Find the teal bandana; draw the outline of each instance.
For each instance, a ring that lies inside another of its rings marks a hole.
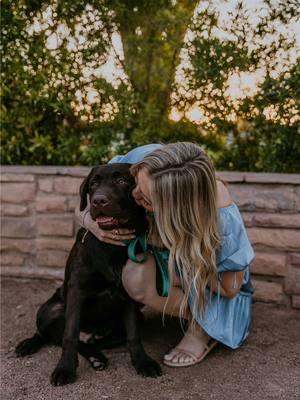
[[[161,275],[162,281],[162,292],[159,296],[166,297],[169,295],[170,287],[170,283],[168,271],[168,266],[169,250],[162,250],[154,246],[147,244],[147,233],[138,236],[131,240],[124,240],[124,243],[128,245],[128,255],[129,259],[136,263],[141,264],[147,260],[147,251],[151,252],[154,256],[156,263],[156,265]],[[143,255],[141,259],[137,259],[136,253],[141,251],[139,250],[141,249]]]

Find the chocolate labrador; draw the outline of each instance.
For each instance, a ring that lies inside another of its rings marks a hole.
[[[100,349],[110,348],[123,342],[127,343],[133,365],[139,375],[154,377],[161,375],[160,365],[147,355],[141,342],[140,330],[142,315],[138,304],[129,297],[123,288],[121,278],[122,268],[128,259],[127,248],[101,242],[90,232],[81,227],[77,234],[76,241],[72,248],[67,261],[64,281],[49,300],[39,308],[36,319],[37,331],[34,336],[23,341],[16,347],[16,355],[21,356],[33,354],[45,344],[50,343],[62,346],[61,357],[51,376],[51,383],[56,386],[75,382],[78,362],[78,353],[87,359],[93,368],[97,370],[107,368],[107,359]],[[134,184],[134,180],[129,171],[130,165],[117,163],[94,167],[80,187],[81,202],[79,207],[82,211],[87,205],[87,196],[89,196],[91,218],[97,222],[100,228],[108,230],[119,228],[135,229],[137,234],[145,232],[147,225],[144,209],[137,205],[131,195]],[[91,333],[94,339],[87,342],[80,340],[80,332]],[[97,340],[97,336],[103,338]]]

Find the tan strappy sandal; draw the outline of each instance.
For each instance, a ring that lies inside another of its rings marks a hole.
[[[199,357],[197,357],[192,353],[186,350],[176,347],[172,350],[178,351],[177,352],[187,356],[191,358],[191,360],[186,362],[173,362],[172,359],[167,361],[164,357],[163,363],[168,366],[173,367],[185,367],[189,366],[194,365],[201,362],[209,353],[218,343],[215,339],[210,339],[203,352]]]

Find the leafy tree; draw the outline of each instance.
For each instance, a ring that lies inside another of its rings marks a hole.
[[[229,13],[229,23],[222,22],[222,14],[215,1],[201,2],[186,0],[92,0],[88,1],[70,0],[25,0],[13,1],[3,0],[2,5],[1,22],[2,83],[2,163],[41,164],[91,164],[107,160],[113,153],[126,150],[140,144],[157,141],[191,140],[205,146],[219,168],[249,170],[298,171],[299,148],[297,111],[299,106],[299,70],[294,59],[285,63],[284,68],[278,68],[284,56],[292,58],[295,41],[292,35],[277,34],[277,30],[298,19],[297,1],[290,0],[274,4],[268,0],[262,2],[258,20],[253,24],[249,10],[250,2],[240,1]],[[237,74],[264,71],[256,93],[233,99],[228,92],[229,82]],[[114,59],[116,76],[110,80],[105,79],[100,71]],[[201,120],[194,122],[187,117],[192,107],[200,109]],[[170,113],[175,112],[180,119],[176,121],[170,119]],[[115,45],[121,37],[123,52]]]
[[[241,1],[227,13],[230,18],[225,19],[214,1],[209,1],[200,13],[194,18],[190,28],[193,34],[185,46],[189,61],[183,69],[184,80],[174,99],[173,105],[184,115],[192,107],[198,107],[204,115],[199,127],[206,131],[216,131],[224,140],[224,145],[215,156],[217,167],[224,169],[264,171],[298,172],[300,168],[299,112],[300,90],[299,51],[294,31],[288,31],[289,26],[299,23],[299,1],[261,2],[256,10],[249,11],[250,2]],[[245,88],[245,92],[234,98],[227,92],[231,78],[247,74],[249,79],[260,78],[256,85],[257,89],[253,94],[249,93],[251,87]]]

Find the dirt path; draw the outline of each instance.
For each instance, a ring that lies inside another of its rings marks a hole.
[[[124,347],[104,352],[109,357],[109,367],[103,372],[94,372],[86,361],[80,357],[77,380],[74,384],[61,387],[52,387],[49,382],[49,377],[59,358],[60,349],[52,346],[45,347],[37,354],[22,359],[16,358],[13,351],[16,344],[34,332],[35,314],[39,305],[46,300],[56,286],[55,282],[48,281],[3,279],[1,298],[1,400],[60,400],[99,400],[103,399],[120,400],[200,400],[204,399],[229,400],[265,400],[270,399],[291,400],[300,398],[300,312],[270,305],[255,303],[254,308],[253,327],[251,336],[246,344],[235,352],[220,346],[210,354],[204,362],[193,367],[180,369],[173,369],[163,366],[163,376],[156,379],[137,377]],[[180,336],[180,329],[177,320],[168,320],[163,328],[159,316],[147,312],[144,333],[144,341],[146,349],[156,360],[161,360],[164,353],[177,342]]]

